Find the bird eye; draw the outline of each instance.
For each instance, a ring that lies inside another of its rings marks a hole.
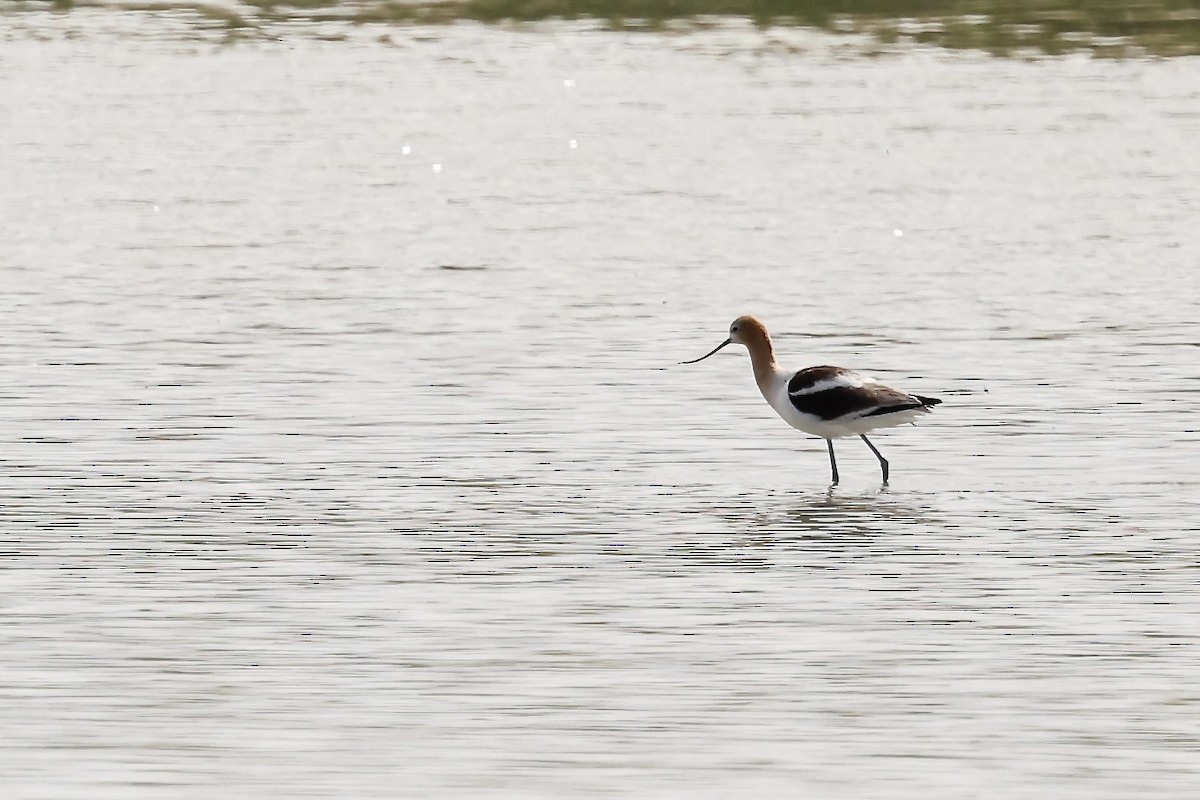
[[[738,332],[738,326],[735,325],[731,327],[731,332],[734,333]]]

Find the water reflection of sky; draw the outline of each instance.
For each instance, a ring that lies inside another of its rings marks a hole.
[[[1195,322],[1199,108],[1186,61],[1021,61],[913,52],[865,60],[812,32],[743,30],[628,35],[568,24],[522,31],[471,25],[418,29],[350,28],[341,42],[295,37],[218,46],[148,18],[75,12],[18,15],[0,56],[1,138],[12,151],[0,204],[11,246],[0,251],[10,304],[1,319],[5,637],[0,773],[11,796],[119,794],[392,797],[401,785],[413,795],[980,797],[1178,797],[1196,783]],[[838,447],[842,485],[830,491],[825,446],[783,426],[757,394],[743,352],[676,367],[718,342],[735,314],[763,315],[788,366],[841,363],[947,402],[919,426],[880,434],[893,479],[886,490],[865,446]]]

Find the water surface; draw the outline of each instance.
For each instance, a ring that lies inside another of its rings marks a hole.
[[[820,35],[724,27],[685,35],[621,34],[562,24],[522,32],[463,25],[391,35],[351,28],[335,43],[302,36],[221,46],[163,18],[22,14],[0,48],[3,279],[0,516],[4,534],[0,766],[7,797],[538,797],[1187,798],[1200,790],[1198,371],[1200,97],[1193,61],[1004,60],[912,48],[869,60]],[[738,313],[763,316],[788,364],[841,363],[945,402],[926,423],[875,437],[893,467],[889,488],[862,443],[838,444],[843,484],[830,491],[824,445],[785,427],[757,396],[744,352],[678,368],[718,343]]]

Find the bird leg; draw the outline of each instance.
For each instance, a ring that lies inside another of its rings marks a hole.
[[[888,461],[883,457],[879,451],[869,440],[865,435],[860,435],[862,439],[876,456],[882,468],[883,483],[888,484],[889,468]]]
[[[839,481],[839,478],[832,440],[827,438],[827,443],[832,471],[832,485],[837,485]],[[886,474],[886,466],[885,468],[885,476]]]

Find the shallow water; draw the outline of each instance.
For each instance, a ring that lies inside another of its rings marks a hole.
[[[914,49],[866,59],[819,35],[724,28],[682,35],[620,34],[562,25],[515,31],[463,25],[389,33],[353,28],[337,43],[300,36],[224,47],[152,18],[22,15],[0,47],[4,315],[1,499],[4,536],[0,766],[6,797],[538,797],[1185,798],[1200,790],[1200,480],[1198,476],[1200,103],[1195,61],[1008,61]],[[889,488],[862,443],[839,443],[842,486],[829,490],[825,446],[785,427],[757,396],[743,351],[676,367],[712,348],[738,313],[762,315],[789,364],[841,363],[946,402],[924,423],[874,438],[893,465]]]

